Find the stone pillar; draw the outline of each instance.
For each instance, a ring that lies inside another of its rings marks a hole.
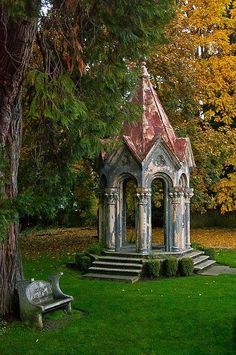
[[[121,207],[120,205],[121,212],[120,214],[122,229],[122,244],[124,245],[127,241],[126,235],[127,233],[126,227],[127,228],[126,224],[127,212],[126,199],[126,195],[124,187],[124,182],[122,185],[122,189],[120,193],[121,198],[120,203]]]
[[[111,251],[115,251],[116,249],[116,244],[117,224],[117,209],[118,189],[116,188],[106,188],[105,191],[106,211],[106,248]]]
[[[151,230],[149,225],[150,223],[150,214],[151,208],[150,203],[151,199],[150,198],[151,194],[150,193],[150,189],[144,188],[137,188],[136,198],[137,204],[136,209],[137,211],[136,224],[137,222],[136,229],[137,236],[136,241],[136,251],[142,254],[148,254],[150,253],[151,245],[151,233],[150,235]]]
[[[185,231],[186,237],[185,241],[186,249],[187,249],[191,248],[190,231],[190,200],[192,196],[193,198],[193,190],[191,187],[190,189],[186,189],[184,193],[185,201],[185,221],[184,219],[185,227]]]
[[[105,225],[106,227],[105,218],[106,215],[105,210],[105,205],[104,196],[104,192],[99,192],[98,195],[99,200],[98,213],[98,229],[99,241],[105,248],[106,244],[106,234]]]
[[[148,195],[147,212],[147,239],[148,251],[150,255],[152,248],[152,206],[151,193],[151,189],[148,189]]]
[[[122,224],[122,204],[121,206],[122,201],[121,196],[120,189],[121,188],[117,189],[117,195],[116,214],[116,224],[115,243],[115,250],[118,251],[121,249],[122,245]]]
[[[182,220],[181,201],[181,197],[183,193],[177,190],[173,190],[173,191],[169,193],[170,199],[171,197],[172,211],[172,218],[173,232],[172,247],[172,251],[178,251],[180,250],[181,236]]]

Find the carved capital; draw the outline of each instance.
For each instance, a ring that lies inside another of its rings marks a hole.
[[[184,196],[186,200],[186,203],[190,203],[190,199],[194,196],[193,189],[194,188],[188,188],[190,189],[186,189],[184,192]]]
[[[137,188],[137,190],[136,197],[139,205],[144,205],[148,204],[148,201],[151,196],[151,193],[150,189],[144,188]]]
[[[106,188],[105,191],[104,195],[106,200],[107,204],[116,204],[118,197],[118,192],[117,188]]]
[[[181,191],[183,190],[177,189],[172,190],[174,191],[169,192],[169,196],[171,199],[172,204],[179,204],[180,202],[181,197],[185,194]]]

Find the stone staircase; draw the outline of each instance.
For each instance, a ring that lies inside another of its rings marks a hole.
[[[107,252],[105,256],[96,256],[95,261],[93,261],[92,265],[89,269],[87,274],[84,275],[84,277],[94,279],[100,279],[118,281],[128,282],[133,283],[139,280],[141,276],[143,267],[144,258],[142,255],[135,253],[111,253]],[[179,258],[184,257],[191,257],[193,260],[195,273],[200,273],[215,263],[215,261],[209,259],[209,256],[205,255],[203,251],[192,250],[182,255],[175,255]]]
[[[138,281],[141,276],[143,265],[143,260],[140,256],[139,258],[123,256],[106,255],[104,256],[98,256],[89,269],[87,274],[83,276],[87,278],[99,279],[112,280],[128,282],[134,283],[134,282]]]
[[[205,255],[204,251],[192,250],[194,251],[189,252],[184,255],[186,257],[191,257],[193,260],[194,268],[194,272],[196,273],[200,273],[205,270],[209,267],[216,263],[216,261],[209,258],[209,256]]]

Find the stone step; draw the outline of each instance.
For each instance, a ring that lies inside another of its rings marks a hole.
[[[99,261],[112,262],[116,262],[133,263],[138,263],[142,265],[143,261],[141,258],[131,258],[127,257],[111,256],[100,256],[96,259]]]
[[[196,250],[192,251],[188,253],[185,254],[184,257],[189,257],[194,259],[201,255],[204,255],[204,251],[203,251]]]
[[[142,270],[142,268],[143,264],[137,263],[128,263],[120,262],[98,261],[94,261],[93,264],[93,266],[99,267],[107,267],[127,269],[133,268],[134,269]]]
[[[140,275],[141,271],[142,270],[132,269],[125,269],[111,268],[95,267],[93,266],[88,269],[89,273],[97,273],[110,274],[131,275]]]
[[[139,276],[121,275],[116,275],[97,273],[89,273],[82,276],[85,278],[101,280],[116,281],[117,281],[133,283],[138,281],[139,280]]]
[[[104,252],[106,256],[113,257],[129,258],[129,259],[131,258],[142,259],[147,257],[147,255],[143,255],[139,253],[135,252],[112,252],[106,251]]]
[[[209,260],[209,259],[205,261],[199,264],[198,264],[194,267],[194,271],[198,272],[199,271],[205,270],[206,269],[212,265],[216,263],[216,261],[214,260]]]
[[[195,266],[209,259],[209,256],[207,255],[202,255],[200,256],[199,256],[193,259],[193,262],[194,266]]]

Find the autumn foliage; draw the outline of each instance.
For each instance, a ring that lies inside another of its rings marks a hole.
[[[152,69],[153,76],[163,101],[173,123],[181,134],[185,133],[189,135],[193,147],[197,168],[193,173],[193,182],[195,193],[193,200],[193,210],[202,212],[212,208],[220,208],[222,213],[235,210],[236,184],[235,172],[236,160],[232,158],[235,150],[236,118],[236,2],[232,0],[189,0],[187,1],[179,1],[175,18],[167,27],[166,32],[168,42],[161,46],[157,46],[155,54],[150,65]]]
[[[31,232],[21,237],[21,249],[25,258],[35,258],[42,255],[48,255],[54,258],[73,255],[78,252],[87,250],[89,246],[98,242],[97,230],[94,228],[57,228],[41,231]],[[193,229],[191,232],[191,239],[192,243],[208,247],[221,249],[222,248],[229,248],[236,249],[236,229],[223,229],[212,228],[208,229]],[[155,228],[153,231],[153,243],[159,244],[163,242],[163,230],[159,228]],[[128,230],[128,239],[135,243],[135,230]]]

